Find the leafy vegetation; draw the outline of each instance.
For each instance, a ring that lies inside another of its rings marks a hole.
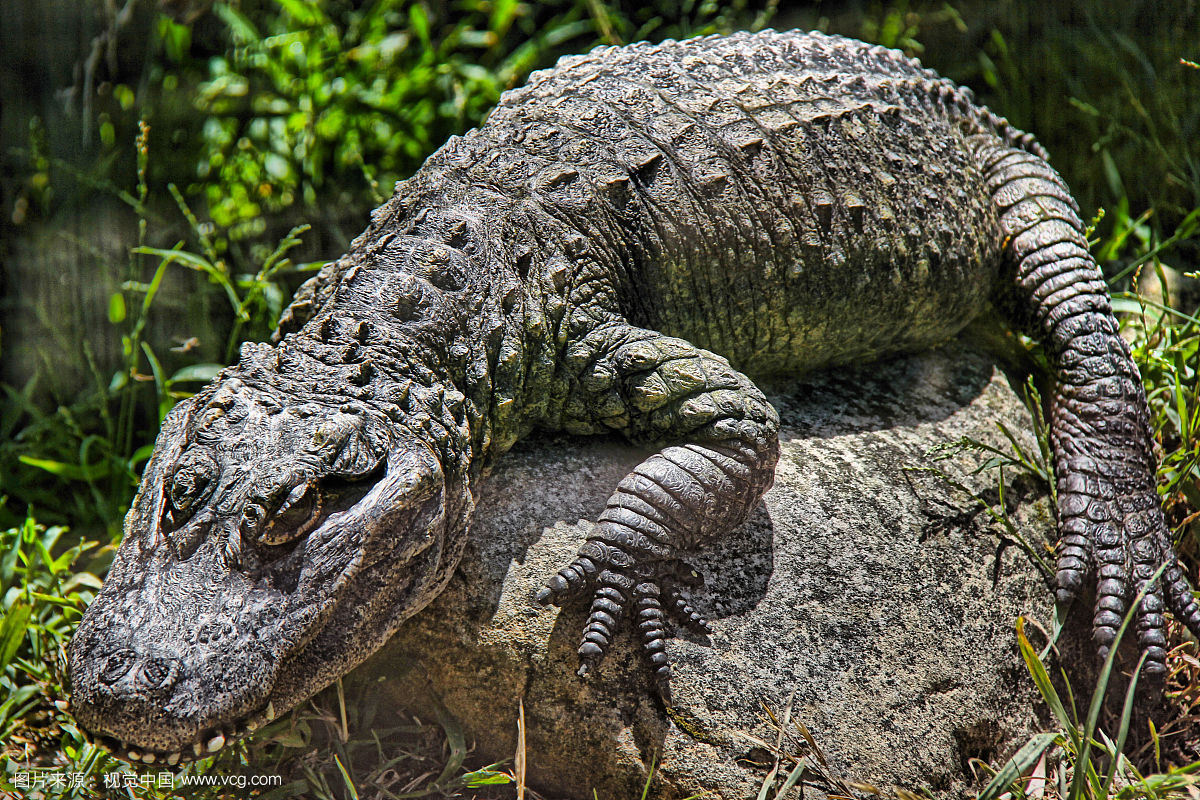
[[[198,245],[199,253],[184,249],[182,240],[169,249],[146,246],[148,186],[144,177],[149,156],[148,127],[144,123],[137,139],[138,183],[131,203],[140,216],[138,243],[131,247],[125,280],[108,298],[108,320],[120,332],[121,352],[117,368],[107,378],[93,365],[94,391],[76,404],[46,412],[31,400],[32,381],[23,393],[5,385],[5,442],[0,448],[0,478],[9,493],[41,508],[61,508],[61,482],[87,489],[65,494],[72,504],[67,515],[84,522],[103,521],[110,534],[116,535],[161,421],[175,403],[215,376],[222,364],[196,361],[169,373],[146,332],[151,310],[173,264],[201,273],[226,298],[234,321],[224,351],[224,362],[232,361],[238,345],[245,339],[261,339],[269,335],[283,307],[286,290],[282,277],[315,269],[319,264],[294,264],[286,254],[297,245],[307,226],[294,227],[264,258],[253,272],[241,272],[222,256],[173,183],[169,188]],[[22,428],[16,426],[23,415],[28,420]]]
[[[502,91],[519,83],[532,69],[550,63],[557,54],[591,47],[599,39],[611,43],[642,38],[661,26],[665,35],[691,35],[726,27],[724,14],[739,12],[738,5],[682,3],[669,25],[657,13],[639,26],[628,16],[608,13],[601,3],[559,2],[527,4],[511,0],[463,0],[449,9],[440,5],[387,0],[364,4],[278,0],[261,8],[256,22],[231,3],[216,3],[213,11],[226,25],[233,47],[209,60],[209,78],[199,86],[194,105],[204,117],[197,174],[212,221],[235,237],[263,232],[264,217],[301,203],[306,215],[319,214],[332,201],[360,206],[382,203],[394,183],[412,172],[445,139],[481,122]]]
[[[561,55],[598,45],[764,26],[776,3],[653,0],[637,6],[594,0],[458,0],[450,5],[406,0],[253,0],[160,4],[178,17],[132,1],[130,16],[94,0],[107,25],[101,44],[128,53],[135,31],[147,34],[146,54],[129,62],[101,57],[76,89],[87,148],[78,156],[61,144],[61,126],[32,118],[21,146],[5,152],[6,214],[18,232],[47,225],[99,194],[121,204],[134,222],[118,285],[105,292],[113,352],[86,340],[77,345],[91,382],[67,397],[46,392],[46,372],[0,387],[0,530],[0,739],[5,746],[0,792],[29,791],[13,783],[23,771],[85,776],[92,787],[105,774],[131,769],[86,743],[62,709],[65,642],[105,571],[158,425],[167,410],[235,357],[241,340],[266,338],[295,285],[323,259],[339,253],[368,210],[449,136],[479,123],[501,92]],[[1160,489],[1181,553],[1195,562],[1200,508],[1200,324],[1192,282],[1200,255],[1200,167],[1193,144],[1200,130],[1200,106],[1183,102],[1198,89],[1196,4],[1082,3],[1078,20],[1026,3],[899,2],[833,3],[775,21],[782,27],[820,25],[926,55],[927,63],[991,96],[984,98],[1045,141],[1087,209],[1103,208],[1094,251],[1111,276],[1115,301],[1147,386],[1161,450]],[[369,698],[345,698],[339,687],[245,743],[182,770],[183,775],[279,774],[284,784],[255,791],[266,797],[418,796],[494,792],[523,778],[492,767],[464,773],[467,747],[453,720],[378,726]],[[1127,712],[1108,730],[1092,710],[1081,719],[1021,630],[1017,631],[1026,665],[1059,726],[993,769],[985,797],[1164,797],[1197,783],[1200,766],[1179,755],[1200,748],[1200,661],[1192,643],[1172,651],[1170,691],[1179,716],[1163,730],[1131,730]],[[213,297],[223,320],[212,342],[171,344],[162,328],[164,297],[173,291]],[[128,797],[176,797],[181,791],[143,782],[120,790]],[[992,455],[1008,468],[1048,472],[1035,455]],[[226,787],[190,788],[187,797],[232,797]],[[774,777],[799,781],[802,764],[794,759]],[[42,786],[46,797],[75,796],[77,786]]]
[[[1069,178],[1084,209],[1107,208],[1115,230],[1122,212],[1150,213],[1145,221],[1163,238],[1200,203],[1200,160],[1194,144],[1200,129],[1200,108],[1185,100],[1200,88],[1200,70],[1188,66],[1185,59],[1195,54],[1198,29],[1195,3],[1161,3],[1145,0],[1116,4],[1095,2],[1056,7],[1005,0],[990,10],[998,24],[987,33],[973,64],[959,75],[993,94],[992,104],[1028,130],[1035,131],[1052,154],[1057,168]],[[1188,259],[1198,258],[1195,240],[1181,250]],[[1100,252],[1102,263],[1115,254]]]

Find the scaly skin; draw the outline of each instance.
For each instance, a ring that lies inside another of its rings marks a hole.
[[[818,34],[766,32],[600,50],[564,61],[503,98],[484,127],[447,143],[381,208],[348,253],[300,289],[271,345],[246,345],[239,363],[169,415],[130,515],[118,559],[69,648],[73,710],[82,727],[131,760],[174,762],[217,749],[309,696],[364,659],[442,589],[462,554],[474,494],[489,464],[535,427],[582,433],[614,432],[663,447],[620,482],[578,556],[537,597],[543,603],[591,593],[579,671],[595,668],[624,616],[633,612],[661,690],[669,703],[665,617],[706,630],[683,591],[699,582],[683,554],[740,524],[771,483],[778,452],[778,417],[751,379],[927,347],[951,337],[991,302],[1013,311],[1013,324],[1043,341],[1057,375],[1051,419],[1059,492],[1059,599],[1068,603],[1094,573],[1098,579],[1095,638],[1104,653],[1129,602],[1162,562],[1169,566],[1138,611],[1137,631],[1150,674],[1163,672],[1165,607],[1200,634],[1200,610],[1175,556],[1158,506],[1146,402],[1069,194],[1035,142],[974,102],[970,94],[894,51]]]

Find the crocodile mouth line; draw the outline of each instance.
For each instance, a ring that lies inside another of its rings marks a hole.
[[[80,724],[79,729],[85,741],[119,758],[123,758],[132,763],[178,765],[214,755],[237,740],[250,735],[277,718],[273,703],[268,701],[267,705],[242,721],[208,729],[188,746],[170,752],[129,744],[111,735],[93,733]]]

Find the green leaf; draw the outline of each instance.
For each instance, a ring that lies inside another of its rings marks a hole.
[[[91,466],[81,466],[58,461],[20,455],[19,459],[21,463],[41,469],[69,480],[93,481],[111,474],[111,465],[107,463]]]
[[[223,367],[216,363],[207,362],[190,365],[182,368],[169,377],[166,382],[168,386],[181,382],[208,382],[214,379]]]
[[[25,635],[32,612],[32,605],[17,601],[9,608],[0,629],[0,671],[12,661],[24,640]]]
[[[495,0],[489,22],[489,30],[495,34],[497,38],[501,37],[507,32],[515,17],[518,6],[517,0]]]
[[[1101,793],[1101,797],[1108,797],[1119,766],[1124,757],[1123,753],[1133,713],[1133,707],[1136,696],[1136,691],[1142,668],[1148,655],[1147,651],[1143,651],[1128,687],[1119,726],[1118,737],[1112,751],[1116,755],[1112,759]]]
[[[445,765],[441,773],[434,783],[439,786],[448,783],[461,767],[468,752],[464,733],[461,725],[455,717],[440,703],[434,706],[435,715],[446,736],[446,745],[450,752]]]
[[[111,323],[117,324],[125,320],[127,312],[124,296],[121,292],[115,292],[109,297],[108,318]]]
[[[140,254],[154,255],[174,263],[179,263],[195,270],[210,273],[218,271],[213,264],[203,257],[187,251],[177,250],[170,250],[143,246],[134,248],[132,252]]]
[[[1140,315],[1142,308],[1142,304],[1136,297],[1128,295],[1114,296],[1111,301],[1111,306],[1114,312],[1118,314]]]
[[[1114,160],[1109,150],[1105,149],[1101,151],[1101,160],[1105,177],[1108,183],[1110,190],[1114,196],[1120,197],[1126,195],[1118,169]]]
[[[1077,748],[1080,744],[1077,726],[1067,713],[1057,692],[1054,688],[1044,665],[1024,632],[1025,617],[1018,617],[1016,627],[1021,655],[1041,695],[1061,725],[1070,735]]]
[[[68,593],[77,587],[83,587],[98,590],[102,587],[102,581],[96,576],[90,573],[84,572],[73,574],[62,586],[61,589],[64,595]]]
[[[802,776],[806,765],[801,760],[791,771],[775,796],[777,798],[783,798],[787,796],[789,791],[798,783]]]
[[[411,26],[421,41],[424,47],[427,51],[432,49],[432,45],[430,35],[430,25],[427,13],[424,8],[419,3],[415,3],[410,9],[409,16]]]
[[[299,24],[306,27],[316,27],[328,24],[328,20],[322,14],[318,5],[300,0],[275,0],[280,7]]]
[[[132,471],[136,465],[147,460],[152,454],[154,447],[153,443],[149,443],[137,449],[128,460],[128,466]]]
[[[353,782],[345,768],[340,757],[335,754],[334,759],[342,778],[352,800],[358,800],[359,795]]]
[[[53,605],[70,608],[74,608],[78,605],[74,600],[60,597],[55,595],[51,595],[39,592],[33,592],[32,597],[38,601]]]
[[[462,777],[464,784],[467,788],[474,788],[491,785],[507,785],[513,782],[511,777],[505,773],[491,770],[487,768],[464,774]]]
[[[771,788],[773,788],[776,777],[779,771],[779,765],[777,762],[764,778],[757,795],[756,800],[768,800]]]
[[[10,694],[3,704],[0,704],[0,723],[12,717],[12,711],[28,703],[36,697],[40,687],[31,684],[27,684],[16,689]]]
[[[64,571],[73,561],[77,554],[70,549],[52,560],[49,566],[51,573],[58,574]]]
[[[1008,760],[1003,767],[992,779],[979,795],[978,800],[994,800],[1007,790],[1031,768],[1035,765],[1045,751],[1055,743],[1060,735],[1056,733],[1039,733],[1034,736]]]
[[[213,9],[216,14],[228,27],[235,40],[243,44],[249,44],[260,40],[261,36],[249,18],[225,3],[217,3]]]
[[[288,251],[302,243],[301,235],[311,229],[311,225],[301,224],[292,228],[278,243],[273,252],[264,260],[263,265],[256,278],[257,281],[263,281],[269,278],[276,269],[276,264],[281,261]]]
[[[284,747],[293,748],[299,748],[307,746],[307,739],[298,733],[286,732],[270,737],[270,741],[274,742]]]
[[[182,63],[188,54],[191,41],[191,30],[189,26],[177,23],[164,15],[160,15],[158,23],[159,35],[169,58],[177,64]]]
[[[1177,237],[1183,239],[1187,239],[1192,238],[1195,233],[1200,230],[1200,206],[1190,211],[1178,225],[1172,238]]]

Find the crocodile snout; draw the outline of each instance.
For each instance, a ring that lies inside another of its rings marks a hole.
[[[134,745],[162,750],[178,749],[173,740],[179,735],[173,699],[180,685],[187,683],[187,671],[181,658],[157,643],[148,646],[135,643],[132,636],[113,636],[111,630],[109,636],[97,636],[90,648],[72,647],[70,668],[72,683],[71,710],[83,728],[112,749]]]
[[[72,703],[75,713],[85,719],[106,720],[105,729],[122,727],[114,721],[162,717],[176,686],[186,677],[182,660],[169,652],[138,646],[130,641],[98,647],[86,658],[78,659],[72,666],[74,688]],[[121,735],[119,730],[110,730],[115,735]]]

